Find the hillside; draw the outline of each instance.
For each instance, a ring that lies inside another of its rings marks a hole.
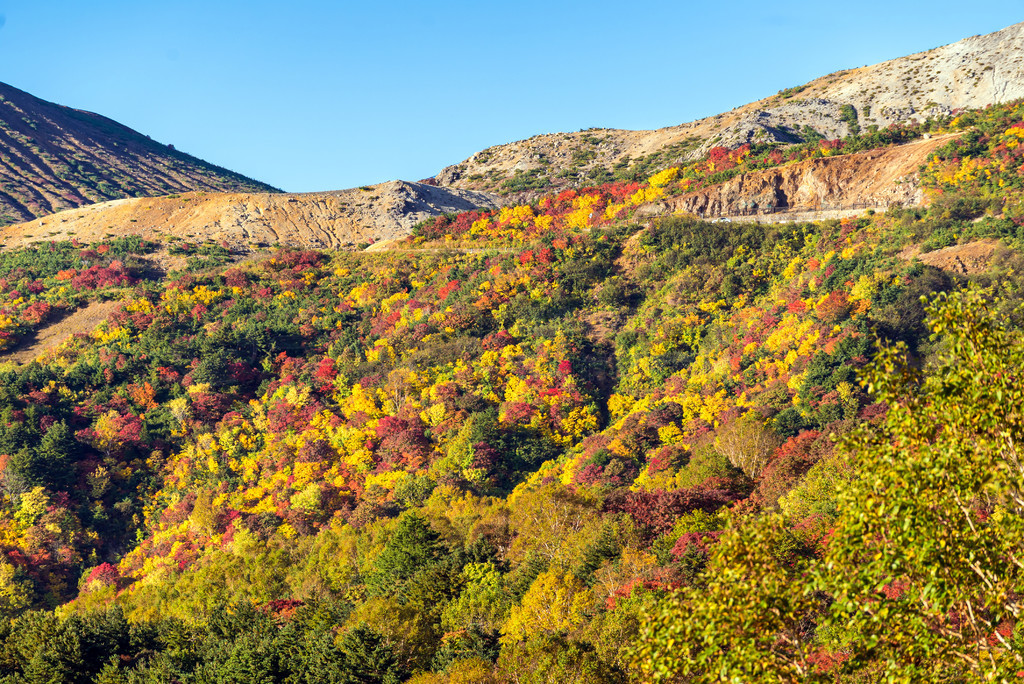
[[[282,249],[242,264],[203,263],[164,275],[143,262],[155,247],[136,237],[44,242],[0,251],[0,351],[23,364],[0,363],[0,668],[10,682],[335,682],[369,684],[716,682],[866,682],[1013,681],[1024,664],[1021,591],[1024,530],[1019,444],[1024,438],[1024,330],[1018,317],[1024,258],[1024,102],[961,115],[962,135],[846,154],[839,145],[794,147],[791,160],[730,151],[730,156],[660,172],[647,182],[563,191],[528,204],[440,216],[418,225],[397,252]],[[870,193],[875,172],[901,173],[937,145],[917,179],[931,203],[839,220],[777,224],[705,222],[689,216],[637,217],[644,207],[776,173],[822,177]],[[162,220],[176,221],[204,196],[173,198]],[[43,350],[74,325],[84,333]]]
[[[40,241],[78,239],[85,242],[101,241],[112,234],[137,235],[149,240],[217,241],[235,252],[281,244],[294,247],[339,249],[407,235],[413,225],[437,214],[465,211],[494,205],[493,198],[478,192],[443,188],[417,183],[395,181],[356,189],[318,193],[221,193],[193,192],[159,197],[116,200],[65,211],[25,223],[0,228],[0,244],[9,249]]]
[[[458,164],[443,169],[435,178],[441,185],[521,194],[570,185],[595,184],[616,178],[635,180],[658,168],[700,157],[715,145],[735,147],[744,143],[782,142],[790,143],[818,137],[841,138],[852,132],[947,114],[962,108],[976,108],[1024,97],[1024,22],[988,35],[971,37],[943,47],[873,65],[834,73],[724,113],[682,125],[648,131],[605,129],[539,135],[526,140],[489,147]]]
[[[114,235],[137,235],[149,240],[218,241],[237,253],[278,244],[301,248],[336,249],[376,243],[384,249],[387,242],[408,236],[414,225],[436,215],[496,207],[502,198],[486,193],[397,181],[356,189],[324,193],[284,194],[192,193],[154,198],[116,200],[69,210],[21,224],[0,228],[0,246],[10,249],[42,241],[76,239],[93,243]],[[641,215],[687,212],[709,217],[740,214],[771,207],[796,211],[826,208],[881,207],[919,204],[924,200],[916,173],[929,154],[958,133],[858,153],[808,159],[768,169],[758,170],[691,192],[653,199],[642,204]]]
[[[845,155],[804,160],[775,168],[751,172],[703,189],[666,199],[661,204],[667,212],[676,213],[685,212],[705,216],[736,215],[769,208],[800,212],[822,208],[913,206],[923,203],[925,199],[919,180],[919,170],[931,153],[958,135],[952,134],[912,142],[902,145]]]
[[[780,147],[744,143],[674,165],[653,158],[639,177],[515,198],[399,181],[332,193],[195,192],[103,202],[0,229],[0,682],[14,684],[316,683],[365,684],[719,684],[724,681],[814,684],[1018,682],[1024,670],[1024,129],[1024,99],[897,127]],[[851,205],[879,210],[810,221],[799,210]]]
[[[100,115],[47,102],[0,82],[0,225],[24,221],[66,209],[117,198],[148,196],[191,191],[273,192],[274,188],[208,163],[155,141],[127,127]]]

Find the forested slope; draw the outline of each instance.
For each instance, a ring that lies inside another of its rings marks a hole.
[[[645,182],[568,191],[524,205],[430,219],[393,252],[352,253],[282,250],[263,261],[229,265],[227,251],[205,244],[182,271],[155,277],[140,260],[153,245],[127,237],[90,244],[52,243],[0,254],[2,344],[13,347],[52,316],[98,298],[121,302],[108,322],[25,365],[0,365],[0,611],[0,671],[12,681],[576,682],[691,681],[1009,681],[1021,668],[1021,495],[1020,270],[1024,220],[1024,106],[1015,103],[928,125],[963,134],[938,149],[921,172],[931,205],[802,224],[707,223],[685,215],[650,220],[636,215],[643,203],[719,182],[742,172],[880,144],[866,137],[784,150],[724,150],[689,166],[661,169]],[[980,239],[1000,240],[986,266],[968,277],[908,259],[908,246],[927,251]],[[905,141],[922,132],[897,129],[880,143]]]

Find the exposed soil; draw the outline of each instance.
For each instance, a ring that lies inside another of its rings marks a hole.
[[[118,301],[93,302],[41,328],[32,336],[22,341],[21,345],[10,351],[0,353],[0,362],[28,363],[47,351],[59,345],[74,334],[90,332],[116,310],[122,303]]]
[[[992,237],[976,241],[944,248],[921,254],[919,247],[907,248],[900,253],[900,257],[909,260],[917,259],[925,264],[939,268],[945,271],[961,275],[970,275],[987,271],[1000,242]]]
[[[886,207],[892,205],[918,205],[925,199],[919,187],[917,171],[932,151],[948,142],[952,136],[938,136],[898,146],[847,155],[806,160],[774,168],[745,174],[711,187],[669,199],[662,203],[665,211],[692,213],[705,216],[725,216],[772,207],[785,207],[795,212],[819,209],[846,209],[858,205]]]
[[[91,244],[111,236],[139,235],[147,239],[171,244],[176,241],[218,241],[238,253],[278,244],[302,248],[337,249],[349,248],[407,235],[413,225],[437,214],[464,211],[495,204],[493,198],[481,193],[443,188],[417,183],[395,181],[356,189],[322,193],[188,193],[163,197],[117,200],[66,211],[25,223],[0,228],[0,247],[14,248],[38,241],[77,239]],[[158,255],[158,261],[172,267],[165,248]]]

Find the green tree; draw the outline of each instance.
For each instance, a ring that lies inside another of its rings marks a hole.
[[[489,632],[497,632],[509,608],[508,594],[504,585],[503,577],[493,563],[469,563],[462,570],[460,579],[465,585],[457,599],[448,604],[443,612],[441,625],[450,632],[469,627],[478,627]]]
[[[31,486],[42,486],[55,490],[66,489],[74,479],[74,472],[72,465],[74,452],[77,446],[66,423],[62,420],[51,426],[35,448],[26,446],[14,453],[9,466],[22,481]]]
[[[864,380],[874,397],[890,406],[880,427],[864,426],[846,441],[846,451],[861,475],[840,488],[837,506],[841,513],[819,582],[834,594],[836,628],[851,637],[839,645],[853,654],[853,664],[884,662],[888,681],[934,681],[960,670],[970,679],[1014,677],[1024,661],[998,628],[1001,622],[1018,620],[1024,607],[1020,592],[1024,586],[1024,428],[1024,338],[984,290],[974,289],[938,297],[928,309],[930,329],[944,344],[937,364],[922,377],[908,366],[902,345],[882,350]]]
[[[414,512],[407,512],[399,519],[395,530],[379,555],[374,561],[372,574],[367,578],[367,584],[375,593],[382,594],[391,593],[401,588],[414,574],[439,560],[444,549],[439,536],[424,518]]]
[[[345,669],[348,676],[345,684],[396,684],[402,679],[398,661],[393,649],[385,641],[381,635],[365,625],[358,625],[345,634],[339,645],[344,657]]]
[[[628,680],[621,671],[602,660],[592,647],[584,642],[573,641],[559,635],[539,635],[527,641],[514,644],[503,648],[496,667],[508,680],[528,684],[545,684],[551,682],[570,684],[623,684]]]
[[[807,659],[813,646],[814,634],[807,630],[807,618],[817,611],[821,604],[806,586],[807,557],[781,517],[777,514],[750,521],[736,520],[714,547],[705,573],[707,584],[687,587],[659,602],[643,622],[633,653],[634,664],[646,681],[662,682],[675,681],[799,681],[811,672]]]

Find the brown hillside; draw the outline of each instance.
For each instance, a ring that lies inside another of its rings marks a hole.
[[[924,198],[919,186],[917,174],[929,153],[947,142],[951,136],[940,136],[897,146],[847,155],[806,160],[775,168],[744,174],[721,184],[669,199],[663,203],[665,211],[690,213],[707,216],[735,215],[772,207],[800,211],[822,208],[847,208],[859,205],[881,206],[921,204]]]
[[[91,331],[123,305],[121,301],[94,301],[46,325],[29,338],[20,343],[15,349],[0,351],[0,362],[28,363],[44,352],[57,346],[73,335]]]
[[[991,267],[993,259],[1000,248],[1000,241],[993,238],[987,238],[962,244],[955,245],[925,253],[921,252],[919,246],[905,248],[899,255],[906,260],[918,260],[925,264],[959,275],[972,275],[985,272]]]
[[[118,198],[163,195],[176,192],[198,191],[273,192],[273,188],[162,145],[127,127],[99,115],[50,103],[0,82],[0,225],[25,221],[61,210]]]
[[[216,240],[240,251],[257,246],[285,245],[308,248],[343,248],[406,235],[412,226],[428,217],[442,213],[465,211],[494,204],[493,198],[480,193],[442,188],[416,183],[395,181],[357,189],[319,193],[212,193],[198,192],[160,197],[116,200],[65,211],[24,223],[0,228],[0,244],[9,249],[38,241],[78,239],[84,242],[95,242],[111,235],[140,235],[148,239]]]

